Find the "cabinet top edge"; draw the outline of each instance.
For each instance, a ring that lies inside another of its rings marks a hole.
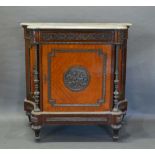
[[[28,30],[29,29],[127,29],[133,24],[129,23],[23,23],[19,24],[22,26],[26,26]]]

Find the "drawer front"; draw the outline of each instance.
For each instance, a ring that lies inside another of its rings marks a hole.
[[[48,45],[42,45],[41,50],[41,55],[42,60],[41,64],[42,86],[42,90],[41,94],[43,95],[42,102],[43,111],[103,111],[110,110],[112,101],[113,82],[112,71],[112,58],[113,60],[112,51],[112,45],[85,45],[79,44],[81,45],[70,44],[66,45],[62,44],[56,45],[58,44],[50,44]]]

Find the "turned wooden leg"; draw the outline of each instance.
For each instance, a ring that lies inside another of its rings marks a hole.
[[[33,125],[31,126],[35,133],[35,140],[38,140],[36,141],[40,140],[40,136],[41,126],[37,126]]]
[[[113,135],[112,134],[113,141],[118,141],[119,137],[119,131],[121,127],[121,125],[112,125]]]
[[[114,141],[118,141],[119,137],[119,129],[113,129],[113,138],[112,136],[113,140]]]
[[[124,122],[124,119],[126,115],[127,114],[123,114],[121,123],[123,126]]]
[[[36,129],[35,131],[34,129],[35,135],[35,140],[40,140],[40,129]]]
[[[31,122],[31,120],[30,115],[27,115],[28,117],[29,122]]]
[[[31,116],[29,115],[28,114],[29,125],[33,124],[32,123],[31,120]]]
[[[29,125],[33,124],[32,123],[31,118],[31,114],[28,112],[26,112],[26,114],[28,117]]]

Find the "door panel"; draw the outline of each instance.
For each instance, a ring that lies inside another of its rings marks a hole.
[[[112,99],[111,100],[112,92],[112,76],[111,72],[112,64],[112,46],[108,45],[81,45],[71,44],[67,45],[61,44],[58,45],[54,44],[52,45],[42,45],[42,51],[41,49],[42,59],[42,72],[43,76],[42,80],[43,92],[42,90],[43,96],[43,111],[101,111],[110,110]]]

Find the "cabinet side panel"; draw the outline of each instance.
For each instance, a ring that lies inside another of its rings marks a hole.
[[[125,97],[125,87],[126,73],[126,53],[127,55],[126,46],[126,39],[121,46],[120,44],[119,55],[119,86],[120,98],[118,99],[123,100]]]
[[[35,59],[35,47],[32,46],[29,50],[30,60],[30,65],[29,63],[30,71],[30,91],[31,99],[33,97],[34,89],[34,73]]]
[[[39,78],[40,84],[39,82],[40,86],[40,110],[43,111],[43,87],[44,79],[46,82],[46,78],[43,74],[43,70],[42,55],[42,45],[39,45],[38,49],[39,47],[39,67],[38,65],[39,69]]]
[[[30,62],[29,47],[29,40],[25,39],[25,68],[26,82],[26,98],[29,99],[30,99],[30,67],[29,66]]]
[[[123,44],[122,51],[122,60],[123,58],[122,63],[122,89],[123,93],[122,96],[124,100],[125,97],[125,90],[126,76],[126,70],[127,56],[127,40],[125,40]]]
[[[33,72],[35,59],[34,54],[34,47],[30,47],[30,43],[29,40],[26,39],[25,42],[25,58],[26,74],[26,95],[27,99],[34,101],[33,100],[34,84],[34,77]]]

